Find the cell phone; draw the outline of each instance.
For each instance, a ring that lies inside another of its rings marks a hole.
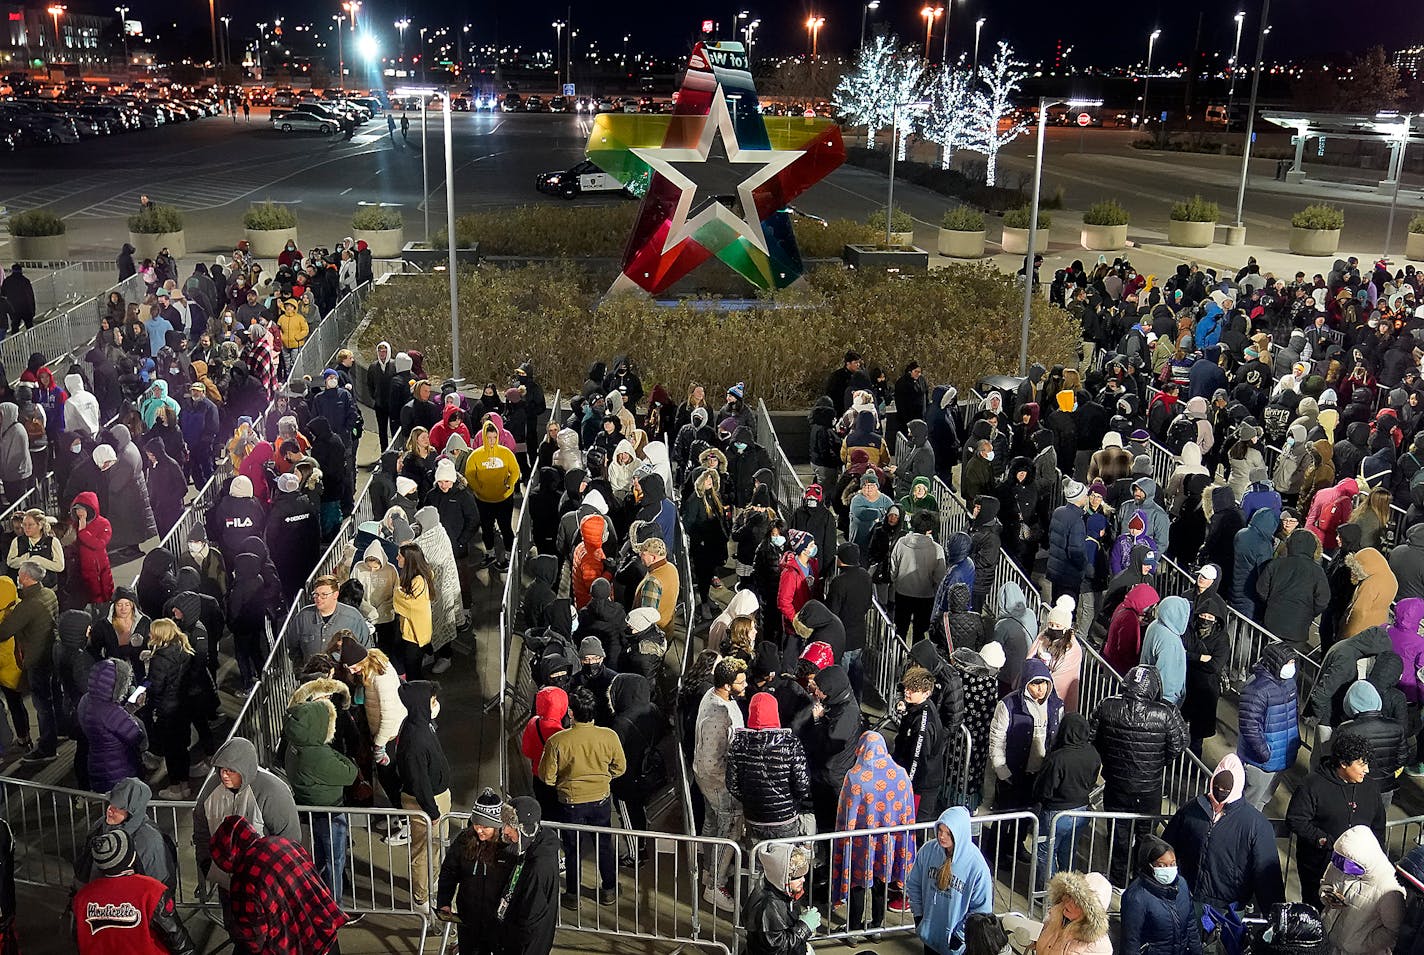
[[[145,691],[145,687],[141,685],[134,688],[127,698],[127,702],[131,704],[137,704]]]

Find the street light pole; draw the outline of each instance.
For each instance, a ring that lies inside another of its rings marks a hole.
[[[942,39],[942,49],[941,64],[948,64],[948,59],[947,41],[949,36],[953,7],[956,0],[945,0],[945,21]]]
[[[52,17],[54,24],[55,43],[54,54],[50,61],[54,63],[60,62],[59,58],[62,46],[62,42],[59,25],[59,18],[66,8],[60,5],[50,5],[48,11]]]
[[[119,6],[114,9],[120,16],[120,31],[124,50],[125,66],[126,74],[129,66],[129,50],[128,35],[126,27],[126,20],[129,7],[125,6]]]
[[[924,48],[924,56],[926,67],[931,63],[930,45],[934,21],[944,14],[944,7],[940,6],[931,7],[927,4],[921,9],[921,16],[926,20],[926,26]]]
[[[819,31],[825,22],[825,18],[814,15],[811,15],[806,22],[807,28],[811,35],[811,59],[814,63],[818,56],[818,39]]]
[[[880,4],[880,0],[870,0],[870,2],[863,4],[861,29],[860,36],[860,48],[864,48],[868,12],[878,10]]]
[[[222,36],[222,46],[223,66],[226,67],[229,63],[231,59],[230,52],[230,16],[225,15],[219,19],[222,21],[224,28]]]
[[[1159,28],[1150,33],[1146,64],[1143,77],[1144,83],[1142,98],[1142,129],[1146,129],[1149,120],[1148,111],[1148,91],[1150,83],[1152,54],[1155,43],[1161,33]]]
[[[452,348],[452,376],[457,382],[461,381],[457,269],[457,250],[454,193],[452,127],[449,89],[445,96],[444,121],[447,239]],[[428,221],[428,202],[426,216]]]
[[[425,242],[428,248],[430,241],[429,202],[428,173],[428,152],[426,147],[427,113],[427,106],[430,95],[429,91],[421,92],[421,142],[423,195]],[[452,230],[449,237],[449,243],[452,247],[456,241]],[[424,63],[424,58],[422,53],[422,68]]]
[[[1044,149],[1046,134],[1046,113],[1050,102],[1049,98],[1044,97],[1039,99],[1039,109],[1033,186],[1031,196],[1028,243],[1025,259],[1024,282],[1024,294],[1022,312],[1020,351],[1018,372],[1021,376],[1026,374],[1032,304],[1034,292],[1033,283],[1034,273],[1033,263],[1036,247]]]
[[[336,26],[338,43],[339,65],[339,85],[342,90],[345,90],[344,67],[344,40],[343,36],[344,14],[340,14],[332,16],[337,25]]]
[[[564,20],[556,20],[550,25],[556,30],[556,44],[554,54],[554,68],[556,84],[561,80],[560,59],[562,48],[562,32],[565,26]]]
[[[1405,113],[1402,117],[1401,142],[1390,204],[1382,257],[1387,260],[1389,256],[1392,238],[1399,192],[1401,191],[1407,150],[1410,140],[1414,115]]]
[[[418,29],[420,40],[420,51],[421,75],[422,83],[425,81],[427,73],[425,42],[425,38],[428,28],[423,26]]]
[[[1268,30],[1268,19],[1270,0],[1262,0],[1261,18],[1258,27],[1258,44],[1248,110],[1248,117],[1243,147],[1236,208],[1236,226],[1243,226],[1243,212],[1245,192],[1247,183],[1249,162],[1254,136],[1254,124],[1256,105],[1264,51],[1265,37]]]
[[[982,17],[976,21],[975,32],[973,70],[971,75],[976,76],[979,62],[980,36],[982,29],[987,19]]]
[[[211,60],[215,68],[218,61],[218,52],[216,22],[215,5],[215,0],[209,0],[210,16],[211,42],[212,46]]]
[[[1240,43],[1245,15],[1244,11],[1239,11],[1234,18],[1236,26],[1235,42],[1233,49],[1233,54],[1230,61],[1231,75],[1229,86],[1226,119],[1228,126],[1230,121],[1236,83]]]
[[[401,62],[403,63],[405,51],[404,46],[404,34],[411,22],[408,17],[404,17],[394,22],[394,26],[397,28],[399,36],[400,56]]]

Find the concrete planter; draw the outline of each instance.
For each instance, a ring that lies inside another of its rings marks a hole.
[[[1181,221],[1169,219],[1168,244],[1172,246],[1191,248],[1204,248],[1214,243],[1216,222]]]
[[[1001,246],[1004,253],[1020,255],[1026,254],[1028,250],[1029,230],[1025,228],[1013,228],[1005,226],[1002,231],[1002,237]],[[1035,252],[1047,253],[1049,245],[1049,229],[1038,229]]]
[[[914,237],[913,232],[890,232],[888,235],[888,244],[899,247],[909,247],[913,245]]]
[[[366,241],[369,250],[374,258],[399,258],[404,246],[403,228],[387,230],[353,230],[352,235],[357,242]]]
[[[288,241],[297,242],[297,228],[289,229],[263,230],[245,229],[245,236],[252,254],[259,258],[277,258],[285,248]]]
[[[1113,251],[1125,248],[1127,243],[1127,225],[1112,226],[1090,225],[1085,223],[1082,227],[1080,238],[1081,244],[1085,249],[1092,251]]]
[[[1405,254],[1407,259],[1418,261],[1424,261],[1424,233],[1416,233],[1410,232],[1407,237]]]
[[[135,248],[135,259],[140,262],[145,258],[154,258],[162,248],[167,247],[172,256],[180,258],[186,255],[185,233],[181,230],[173,233],[129,233],[129,241]]]
[[[1334,255],[1338,249],[1340,230],[1312,230],[1292,227],[1288,250],[1294,254],[1312,256],[1327,256]]]
[[[11,236],[11,256],[17,261],[42,262],[58,262],[68,258],[68,240],[66,234],[45,236]]]
[[[928,252],[914,247],[897,247],[849,244],[845,246],[843,256],[846,266],[853,269],[894,272],[923,272],[928,270]]]
[[[983,258],[985,252],[986,238],[986,230],[964,231],[940,229],[938,235],[938,251],[940,255],[956,258],[971,259]]]

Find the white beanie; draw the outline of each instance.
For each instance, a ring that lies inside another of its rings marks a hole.
[[[253,498],[253,487],[251,479],[245,475],[239,475],[234,478],[230,487],[230,496],[234,498]]]
[[[1110,448],[1123,448],[1122,438],[1119,433],[1115,431],[1110,431],[1105,434],[1102,444],[1103,449]]]
[[[457,473],[453,462],[448,458],[442,457],[437,462],[434,475],[434,479],[437,484],[442,481],[456,482],[457,477]]]
[[[1047,615],[1047,628],[1057,630],[1069,630],[1073,628],[1074,614],[1076,603],[1072,597],[1064,595],[1059,597]]]
[[[1006,661],[1006,654],[999,642],[989,642],[979,649],[979,655],[988,666],[996,670],[1002,669]]]
[[[600,514],[606,516],[609,510],[608,505],[601,492],[595,489],[588,492],[581,503],[592,508]]]
[[[628,612],[627,617],[627,628],[629,633],[638,634],[657,624],[660,618],[659,610],[652,607],[640,607]]]
[[[408,496],[414,493],[418,487],[417,482],[410,478],[405,476],[398,476],[395,482],[397,493],[402,496]]]
[[[1074,502],[1087,497],[1088,493],[1086,488],[1082,483],[1072,479],[1068,479],[1064,482],[1063,491],[1065,500],[1069,502]]]
[[[100,444],[94,448],[91,454],[92,459],[96,466],[102,469],[107,465],[117,462],[117,455],[114,448],[106,444]]]

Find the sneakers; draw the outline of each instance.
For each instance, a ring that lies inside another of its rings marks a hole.
[[[31,750],[22,757],[21,762],[26,765],[37,765],[47,763],[55,759],[57,755],[56,753],[45,753],[39,750]]]
[[[408,823],[402,820],[400,824],[392,829],[393,830],[383,837],[383,843],[389,846],[399,846],[408,845],[410,841],[410,835]]]
[[[160,800],[171,801],[185,801],[189,799],[189,787],[185,784],[174,784],[158,792],[157,795]]]
[[[616,904],[617,898],[617,892],[616,888],[600,889],[599,896],[599,904],[602,906],[612,906]]]
[[[727,912],[735,911],[735,902],[731,895],[723,886],[708,886],[704,891],[703,899],[716,909]]]
[[[452,662],[450,657],[439,657],[430,668],[431,673],[436,674],[442,674],[451,668]]]
[[[1405,767],[1405,773],[1411,777],[1424,777],[1424,762],[1421,763]]]
[[[910,911],[911,907],[908,898],[902,894],[890,898],[887,904],[888,911],[900,913]]]
[[[561,894],[560,904],[564,908],[570,910],[577,910],[579,902],[578,895],[571,893],[565,892]]]

